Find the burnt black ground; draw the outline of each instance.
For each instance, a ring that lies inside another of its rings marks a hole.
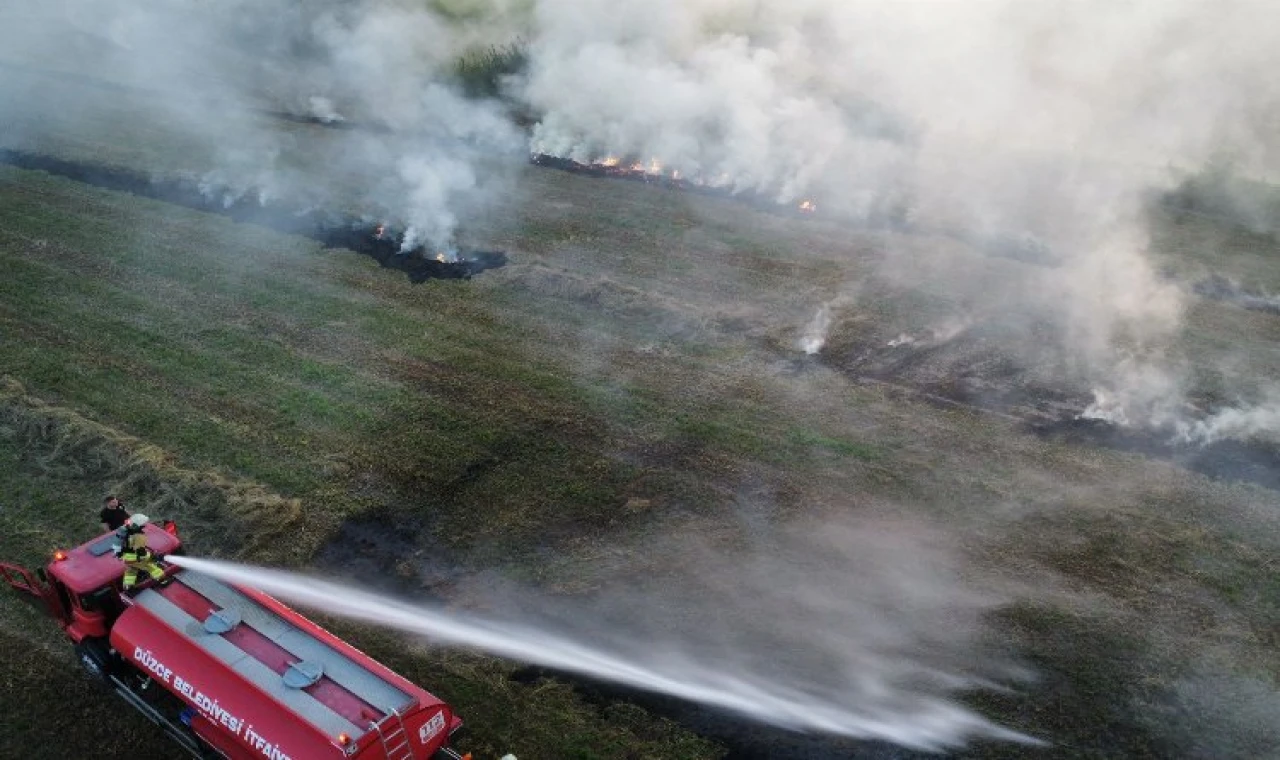
[[[774,211],[779,208],[779,204],[751,192],[734,193],[731,188],[690,182],[661,173],[652,173],[643,169],[633,168],[631,162],[623,162],[613,166],[597,163],[585,164],[571,159],[545,154],[532,154],[529,159],[532,165],[561,171],[582,176],[633,181],[684,191],[723,197],[734,197]]]
[[[808,218],[821,212],[800,208],[800,202],[785,203],[770,195],[748,189],[739,189],[725,185],[715,185],[685,180],[666,173],[651,172],[634,164],[629,160],[610,166],[599,163],[582,163],[568,158],[534,153],[529,158],[531,165],[586,177],[637,182],[677,191],[732,199],[761,211],[801,218]],[[872,215],[862,221],[865,226],[906,230],[906,209],[894,207]]]
[[[1252,483],[1280,492],[1280,453],[1275,446],[1260,442],[1248,442],[1233,440],[1219,440],[1207,444],[1179,443],[1171,430],[1163,434],[1132,431],[1102,420],[1069,417],[1055,422],[1032,424],[1028,428],[1037,435],[1078,445],[1105,447],[1169,461],[1186,469],[1217,479]]]
[[[990,347],[997,342],[983,339],[980,328],[942,344],[917,347],[887,347],[884,341],[863,340],[824,350],[817,360],[858,382],[880,384],[889,389],[940,405],[956,406],[1017,421],[1032,435],[1073,445],[1098,447],[1133,453],[1171,463],[1214,479],[1252,483],[1280,492],[1280,448],[1265,441],[1223,439],[1205,443],[1180,440],[1174,430],[1123,427],[1104,420],[1081,417],[1093,400],[1087,390],[1050,387],[1008,357]]]
[[[223,189],[204,189],[194,180],[151,177],[125,169],[70,161],[46,155],[16,151],[0,151],[0,163],[23,169],[40,171],[98,187],[149,198],[205,212],[226,216],[238,222],[267,227],[282,232],[309,237],[331,248],[343,248],[374,258],[382,267],[403,271],[415,284],[433,279],[467,279],[486,270],[503,266],[508,262],[504,251],[470,250],[458,253],[456,261],[439,261],[433,252],[421,247],[402,252],[401,236],[389,230],[379,235],[376,222],[353,218],[325,210],[293,210],[278,204],[260,202],[249,194],[229,192]]]

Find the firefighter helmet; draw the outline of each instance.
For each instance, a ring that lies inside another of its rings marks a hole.
[[[145,514],[135,513],[129,519],[130,526],[136,529],[141,529],[148,523],[149,519]]]

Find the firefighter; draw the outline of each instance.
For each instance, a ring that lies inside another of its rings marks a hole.
[[[123,582],[123,589],[127,592],[131,590],[137,582],[140,572],[145,572],[152,580],[162,583],[166,580],[165,570],[157,564],[161,558],[149,549],[144,529],[148,519],[146,515],[139,513],[131,516],[117,533],[122,539],[117,551],[119,558],[123,560],[126,566]]]
[[[104,531],[115,531],[122,527],[130,515],[119,498],[112,494],[104,498],[103,507],[100,512],[100,517]]]

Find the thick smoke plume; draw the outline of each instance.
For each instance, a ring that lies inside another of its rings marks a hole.
[[[213,4],[176,0],[140,5],[122,0],[56,0],[35,4],[0,29],[0,63],[19,63],[41,73],[64,72],[91,86],[126,87],[144,108],[122,124],[99,99],[53,105],[42,91],[0,85],[0,112],[9,117],[10,129],[29,133],[5,135],[11,147],[39,146],[41,109],[58,107],[63,122],[79,118],[107,133],[114,129],[161,128],[179,136],[205,156],[200,159],[210,191],[225,194],[228,203],[248,193],[301,208],[352,206],[407,230],[408,242],[451,252],[460,219],[483,204],[495,188],[503,186],[523,151],[523,138],[496,103],[467,99],[448,84],[451,65],[473,40],[464,29],[422,5],[391,2],[303,3],[281,0]],[[312,118],[320,123],[367,126],[333,131],[309,145],[267,115],[280,113]]]
[[[487,202],[528,150],[587,161],[611,157],[786,203],[815,202],[824,214],[950,235],[981,245],[1011,241],[1042,254],[1041,268],[1000,277],[957,276],[945,284],[949,294],[997,320],[1052,324],[1064,380],[1130,400],[1123,416],[1144,425],[1143,409],[1178,402],[1137,396],[1154,384],[1128,385],[1130,376],[1163,373],[1181,387],[1169,349],[1181,326],[1184,292],[1159,276],[1148,254],[1143,204],[1153,188],[1170,187],[1204,166],[1231,166],[1253,178],[1280,178],[1280,142],[1272,125],[1280,100],[1274,8],[1267,0],[1140,0],[1128,3],[878,3],[825,0],[491,0],[425,3],[390,0],[226,3],[54,0],[25,9],[0,30],[6,58],[49,70],[67,68],[156,93],[155,112],[208,148],[218,186],[316,206],[334,202],[329,183],[359,185],[366,212],[406,228],[408,241],[451,251],[459,222]],[[501,82],[509,104],[463,97],[450,82],[458,57],[485,45],[523,44],[525,71]],[[306,155],[289,135],[249,115],[263,109],[310,115],[320,122],[379,125],[380,130],[347,129],[318,155]],[[907,280],[964,269],[942,245],[903,264],[888,250],[887,274]],[[16,115],[33,107],[31,92],[0,89],[0,110]],[[535,122],[527,133],[513,124],[513,111]]]
[[[1280,176],[1280,142],[1273,127],[1280,87],[1271,73],[1280,62],[1280,48],[1274,44],[1275,9],[1265,1],[1146,0],[1128,3],[870,3],[823,0],[707,0],[621,3],[610,0],[543,0],[537,3],[529,71],[518,91],[543,117],[533,131],[532,150],[588,161],[607,155],[649,161],[728,187],[771,194],[782,203],[815,198],[825,213],[957,234],[968,240],[1020,240],[1049,253],[1053,268],[1000,281],[960,277],[947,286],[954,297],[983,303],[986,313],[1058,325],[1062,372],[1112,398],[1134,399],[1124,414],[1142,424],[1143,409],[1177,400],[1136,396],[1156,385],[1128,385],[1135,363],[1178,384],[1166,350],[1182,324],[1183,294],[1159,276],[1148,254],[1143,204],[1150,192],[1225,155],[1253,176]],[[942,252],[911,267],[952,267]]]

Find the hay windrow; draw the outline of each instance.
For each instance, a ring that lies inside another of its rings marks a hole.
[[[235,478],[213,470],[194,470],[181,465],[173,453],[27,393],[25,386],[10,376],[0,376],[0,423],[21,440],[35,467],[47,473],[102,480],[104,493],[117,493],[133,509],[155,517],[175,519],[194,550],[202,554],[248,558],[265,562],[297,564],[309,558],[309,545],[293,537],[301,528],[303,509],[300,499],[284,497],[251,480]]]

